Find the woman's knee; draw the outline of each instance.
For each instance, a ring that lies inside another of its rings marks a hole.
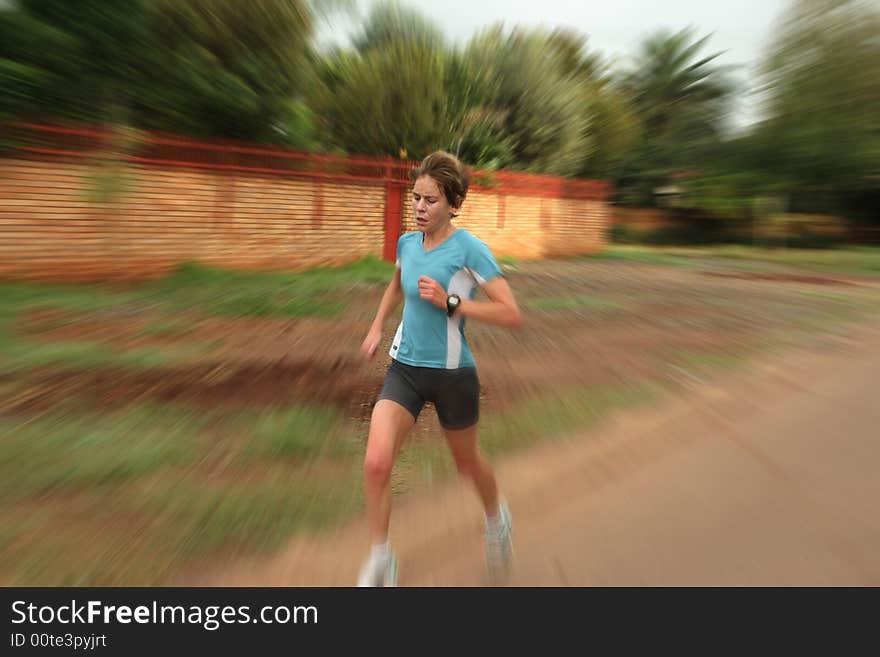
[[[393,431],[379,423],[374,422],[371,428],[363,465],[364,476],[370,482],[381,484],[390,479],[397,451],[397,441]]]
[[[364,475],[367,480],[372,483],[382,483],[390,479],[393,466],[393,455],[389,453],[384,453],[377,450],[371,452],[369,449],[365,456],[363,466]]]
[[[476,438],[476,427],[470,427],[463,430],[446,430],[446,437],[458,474],[463,477],[473,478],[480,468],[482,461]]]
[[[375,406],[372,416],[367,448],[363,466],[364,475],[370,482],[383,483],[389,479],[400,444],[408,433],[415,421],[412,415],[407,409],[395,402],[381,399]]]
[[[469,450],[465,452],[453,452],[454,462],[459,476],[469,479],[473,479],[480,467],[481,463],[481,458],[478,450]]]

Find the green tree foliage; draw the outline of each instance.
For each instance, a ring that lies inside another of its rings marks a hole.
[[[804,212],[837,212],[879,221],[880,187],[880,8],[870,0],[793,0],[769,48],[763,70],[766,105],[763,120],[745,134],[729,135],[726,116],[735,88],[708,40],[690,29],[655,33],[645,40],[627,68],[619,72],[589,48],[586,37],[576,31],[488,27],[461,47],[453,47],[432,20],[396,1],[375,3],[349,47],[322,54],[315,50],[316,24],[337,12],[354,10],[352,0],[5,0],[0,3],[0,120],[65,118],[212,137],[228,137],[285,144],[304,149],[418,158],[434,148],[447,148],[481,169],[509,168],[551,174],[610,178],[624,203],[653,205],[655,188],[677,182],[686,193],[688,204],[716,217],[748,217],[761,199],[784,198],[788,209]]]
[[[32,115],[57,116],[93,121],[114,121],[141,91],[138,82],[145,58],[147,0],[112,0],[71,3],[64,0],[20,0],[10,9],[0,13],[0,77],[4,89],[0,109],[6,115]]]
[[[464,56],[476,69],[482,71],[495,90],[491,105],[499,117],[503,117],[503,128],[500,132],[510,146],[514,167],[524,170],[562,175],[575,175],[591,152],[593,146],[584,109],[580,72],[571,68],[567,50],[553,45],[553,35],[539,30],[531,31],[515,30],[507,34],[501,27],[494,27],[474,37],[465,50]]]
[[[688,28],[675,33],[660,31],[650,36],[643,42],[631,67],[621,75],[619,85],[631,100],[641,127],[641,137],[625,157],[619,179],[624,199],[637,204],[652,205],[654,189],[673,180],[677,172],[699,167],[703,154],[718,144],[722,137],[726,110],[733,88],[726,71],[714,63],[720,53],[702,54],[709,37],[695,38],[693,30]]]
[[[711,156],[702,160],[698,176],[689,187],[690,202],[715,216],[756,221],[767,204],[795,213],[833,214],[850,217],[867,224],[880,224],[880,111],[880,10],[875,4],[844,0],[799,0],[793,3],[779,23],[763,64],[765,108],[765,118],[745,135],[712,144]]]
[[[275,139],[275,134],[289,134],[291,124],[302,133],[308,126],[296,125],[303,120],[302,95],[311,82],[309,62],[312,24],[306,4],[300,0],[250,0],[244,3],[233,0],[154,0],[152,17],[155,34],[161,34],[163,47],[152,49],[151,65],[146,73],[145,87],[150,90],[138,107],[142,123],[148,127],[167,128],[172,125],[189,133],[269,141]]]
[[[318,113],[322,116],[325,140],[335,146],[351,153],[398,156],[402,150],[416,158],[450,141],[446,97],[443,83],[447,74],[448,63],[443,52],[423,43],[411,41],[395,41],[362,53],[355,51],[336,53],[333,60],[327,64],[324,76],[326,87],[318,96]]]
[[[360,32],[353,40],[355,49],[361,52],[387,47],[402,41],[419,43],[433,49],[445,49],[445,40],[442,32],[420,13],[399,3],[395,0],[386,0],[376,4],[368,15]]]
[[[764,66],[767,85],[767,119],[757,128],[754,148],[764,162],[768,175],[789,185],[792,208],[808,211],[845,211],[880,221],[876,208],[880,201],[880,36],[880,7],[875,3],[853,0],[801,0],[794,3],[781,24]]]
[[[64,117],[95,122],[126,122],[137,126],[200,135],[305,143],[311,127],[304,99],[312,79],[310,62],[312,26],[311,6],[300,0],[84,0],[19,0],[12,9],[0,13],[0,72],[6,91],[1,110],[7,115]]]

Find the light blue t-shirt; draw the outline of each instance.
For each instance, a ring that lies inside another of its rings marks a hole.
[[[442,309],[419,297],[418,280],[424,275],[436,280],[450,294],[456,293],[463,299],[474,299],[477,287],[502,274],[491,251],[486,244],[464,229],[459,228],[445,241],[431,250],[424,250],[422,232],[408,232],[399,238],[397,249],[397,265],[401,270],[401,280],[404,297],[403,317],[394,338],[389,354],[398,361],[413,366],[449,369],[476,366],[464,335],[465,320],[458,312],[450,319]]]

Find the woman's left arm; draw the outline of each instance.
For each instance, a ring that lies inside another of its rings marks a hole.
[[[490,324],[516,329],[521,328],[522,324],[522,316],[509,285],[506,279],[502,276],[497,276],[484,284],[481,288],[486,294],[490,301],[477,301],[463,298],[456,313],[465,317]],[[434,280],[426,276],[422,276],[419,280],[419,287],[420,297],[429,301],[439,309],[446,312],[447,291]]]

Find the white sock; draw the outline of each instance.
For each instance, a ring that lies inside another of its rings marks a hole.
[[[382,543],[376,543],[371,546],[370,560],[374,563],[385,562],[391,557],[391,551],[390,540],[386,538],[386,541]]]
[[[489,531],[497,533],[501,531],[504,527],[500,504],[500,503],[494,515],[490,516],[486,515],[486,524]]]

